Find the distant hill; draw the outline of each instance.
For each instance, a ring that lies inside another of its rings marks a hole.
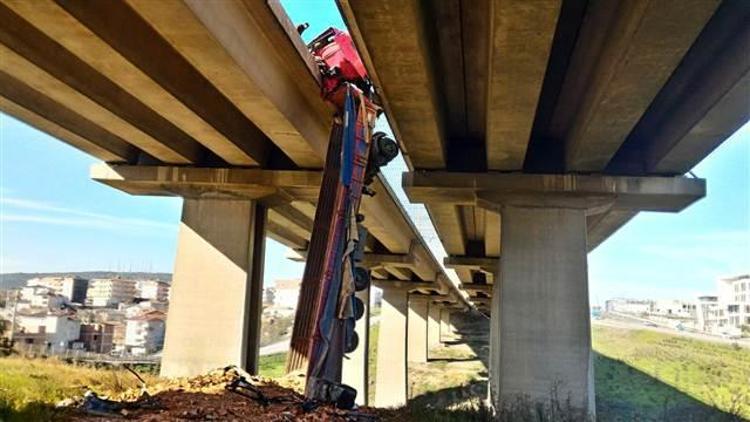
[[[32,278],[52,276],[52,277],[67,276],[77,276],[85,279],[100,278],[107,278],[119,276],[123,278],[134,279],[155,279],[171,283],[172,273],[125,272],[99,271],[86,271],[84,272],[63,272],[41,273],[8,273],[0,274],[0,289],[17,288],[25,285],[26,281]]]

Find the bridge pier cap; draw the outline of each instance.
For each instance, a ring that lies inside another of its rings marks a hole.
[[[705,181],[680,177],[621,177],[578,175],[538,175],[507,173],[455,173],[436,171],[404,172],[403,185],[411,202],[467,205],[500,211],[502,252],[497,273],[501,281],[493,284],[490,366],[490,400],[497,411],[524,397],[535,402],[570,401],[584,416],[595,412],[587,274],[587,216],[618,210],[678,212],[705,195]]]

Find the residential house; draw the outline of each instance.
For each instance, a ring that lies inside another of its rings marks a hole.
[[[128,280],[119,278],[106,278],[102,279],[92,279],[89,283],[86,298],[86,304],[95,307],[116,307],[118,304],[132,301],[136,296],[136,282],[132,280]]]
[[[137,355],[151,354],[162,349],[164,340],[166,315],[158,311],[150,311],[137,316],[126,319],[125,338],[125,352],[130,354]]]

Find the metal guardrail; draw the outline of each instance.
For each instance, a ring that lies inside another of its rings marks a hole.
[[[112,365],[121,365],[125,364],[134,365],[161,365],[161,355],[115,355],[98,353],[80,350],[67,349],[63,351],[52,351],[48,350],[44,347],[35,347],[30,345],[27,347],[16,347],[16,350],[21,354],[28,357],[36,357],[41,356],[54,357],[71,362],[82,362],[95,364]]]

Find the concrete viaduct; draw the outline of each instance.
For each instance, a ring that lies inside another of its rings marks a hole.
[[[594,410],[586,254],[641,211],[678,212],[706,194],[705,180],[682,176],[749,119],[750,5],[742,0],[637,0],[614,2],[563,0],[339,0],[338,6],[368,68],[410,170],[402,178],[409,200],[425,204],[449,255],[443,266],[455,269],[462,283],[452,284],[382,177],[374,185],[379,194],[362,202],[369,237],[367,262],[384,294],[380,336],[375,406],[397,406],[407,401],[407,361],[426,361],[427,348],[439,340],[440,326],[448,327],[450,311],[475,307],[491,314],[490,397],[494,406],[519,393],[543,400],[555,382],[583,409]],[[164,375],[189,375],[232,363],[257,371],[265,236],[275,239],[306,256],[333,110],[320,99],[316,66],[277,0],[108,0],[0,0],[0,110],[104,161],[90,170],[93,179],[134,195],[176,195],[184,198],[162,370]],[[366,340],[346,363],[345,380],[367,395]],[[303,367],[307,353],[300,344],[292,344],[289,369]],[[295,330],[304,329],[310,304],[302,291]]]

